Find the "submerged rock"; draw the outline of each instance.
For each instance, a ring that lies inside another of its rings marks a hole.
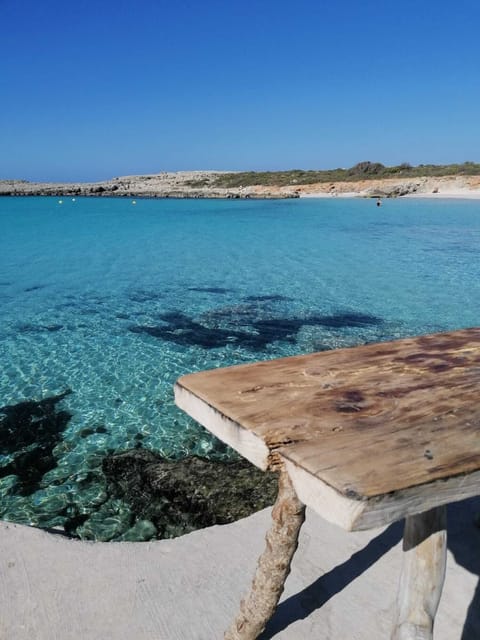
[[[205,315],[202,322],[179,311],[168,312],[159,316],[163,324],[151,326],[147,325],[135,325],[128,327],[131,332],[145,334],[184,346],[198,346],[210,349],[222,347],[233,344],[249,349],[259,351],[276,341],[295,342],[298,332],[305,326],[314,326],[332,329],[354,328],[380,325],[383,320],[373,315],[355,312],[343,312],[302,317],[258,317],[258,309],[249,305],[217,310]]]
[[[15,491],[20,495],[27,495],[32,493],[37,489],[44,474],[52,470],[57,464],[54,454],[54,449],[61,439],[64,431],[71,417],[69,412],[62,410],[58,411],[56,405],[72,392],[68,390],[61,394],[38,401],[26,401],[0,408],[0,454],[14,456],[10,463],[0,468],[0,478],[12,475],[17,476],[18,480]]]
[[[188,287],[189,291],[206,293],[221,294],[225,294],[231,292],[231,289],[229,289],[222,287]]]
[[[158,538],[169,538],[178,536],[193,530],[216,524],[226,524],[247,516],[274,503],[277,491],[277,474],[262,472],[245,460],[233,461],[212,461],[195,455],[178,460],[168,460],[146,449],[135,449],[121,453],[111,454],[104,459],[103,470],[107,480],[107,490],[112,497],[120,498],[127,504],[137,521],[148,521],[156,529]]]
[[[266,294],[264,295],[251,295],[244,298],[245,301],[250,302],[274,302],[287,301],[291,301],[292,299],[286,296],[279,294]]]

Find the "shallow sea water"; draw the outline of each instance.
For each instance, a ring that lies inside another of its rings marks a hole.
[[[97,469],[106,453],[142,446],[174,458],[193,452],[213,457],[231,455],[217,448],[208,433],[174,407],[172,385],[181,374],[203,369],[470,326],[480,325],[480,201],[387,200],[378,208],[372,200],[138,200],[90,198],[23,198],[1,198],[0,203],[0,358],[0,407],[72,391],[59,405],[72,415],[54,452],[57,463],[30,495],[20,495],[14,474],[0,478],[0,518],[44,526],[62,526],[73,503],[83,514],[103,505],[84,531],[84,537],[108,538],[101,520],[110,518],[114,539],[125,532],[122,506],[111,500],[105,507],[104,485],[88,472]],[[0,454],[0,470],[14,460],[16,452]]]

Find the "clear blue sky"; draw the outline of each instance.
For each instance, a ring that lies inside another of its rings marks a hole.
[[[169,170],[206,169],[271,169],[348,167],[363,159],[387,164],[480,161],[480,2],[476,0],[374,0],[260,0],[254,1],[202,0],[0,0],[0,178],[23,178],[33,180],[86,180]]]

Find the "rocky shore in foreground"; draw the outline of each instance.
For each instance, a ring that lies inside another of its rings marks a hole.
[[[39,183],[22,180],[0,180],[0,196],[49,196],[62,197],[93,196],[140,198],[206,198],[239,199],[247,198],[258,199],[316,197],[350,197],[387,198],[407,196],[430,197],[467,197],[480,198],[480,176],[466,175],[433,177],[358,179],[360,180],[333,181],[304,184],[293,181],[289,184],[276,185],[254,184],[231,186],[222,186],[222,178],[234,175],[234,172],[192,171],[190,172],[166,172],[150,175],[117,177],[107,181],[84,183]]]
[[[277,493],[277,475],[271,472],[264,473],[245,460],[231,461],[216,461],[197,456],[190,456],[177,460],[168,460],[151,451],[142,448],[108,455],[103,462],[103,472],[106,478],[107,493],[128,505],[131,515],[138,526],[142,523],[148,523],[159,539],[176,537],[194,530],[217,524],[228,524],[273,504]]]

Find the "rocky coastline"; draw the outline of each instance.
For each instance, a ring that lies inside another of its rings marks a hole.
[[[392,198],[406,196],[440,198],[438,197],[480,198],[480,176],[469,175],[404,178],[376,178],[342,181],[331,181],[306,184],[296,183],[277,185],[252,184],[224,187],[219,185],[219,179],[234,172],[194,171],[164,172],[159,174],[118,177],[101,182],[49,183],[30,182],[25,180],[0,180],[0,196],[102,197],[150,198],[271,199],[275,198],[332,197]]]
[[[253,198],[259,199],[280,198],[298,198],[299,194],[274,187],[258,189],[254,186],[245,188],[241,187],[225,188],[215,186],[216,178],[224,172],[211,172],[195,171],[193,172],[165,172],[153,175],[117,177],[106,181],[87,183],[38,183],[21,180],[0,180],[0,196],[44,196],[67,197],[114,197],[137,198],[193,198],[226,199]]]

